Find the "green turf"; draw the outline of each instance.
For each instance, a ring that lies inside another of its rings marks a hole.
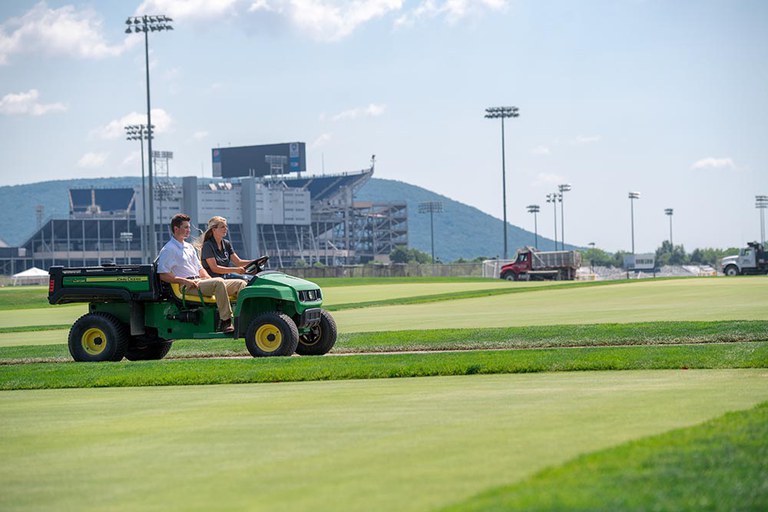
[[[332,354],[368,352],[458,350],[626,345],[681,344],[768,340],[768,321],[724,321],[720,322],[672,322],[514,327],[486,329],[448,329],[359,333],[341,333]],[[0,361],[12,362],[16,360],[69,360],[70,356],[65,345],[68,329],[0,334]],[[249,356],[242,339],[234,340],[213,339],[209,340],[177,340],[167,358],[195,358],[202,357]]]
[[[547,467],[561,464],[581,455],[678,428],[692,426],[730,411],[752,407],[768,397],[768,380],[761,370],[591,372],[225,386],[19,391],[0,392],[0,508],[4,510],[213,510],[350,511],[371,510],[426,511],[462,502],[485,491],[522,480]]]
[[[45,309],[41,308],[20,309],[12,310],[0,310],[0,328],[6,329],[18,327],[63,325],[65,324],[70,325],[81,316],[87,312],[88,308],[87,304],[74,304],[72,305],[53,306]]]
[[[20,309],[41,308],[53,307],[48,304],[48,286],[22,286],[20,287],[10,287],[0,288],[0,310]]]
[[[699,426],[676,430],[625,444],[618,447],[580,457],[559,467],[551,468],[514,485],[497,489],[449,508],[444,512],[475,512],[505,510],[554,511],[559,510],[628,511],[669,510],[697,512],[703,510],[724,511],[741,510],[768,511],[768,402],[764,402],[754,409],[730,413]]]
[[[315,357],[169,360],[162,361],[106,363],[91,364],[85,363],[59,362],[0,365],[0,389],[10,390],[21,389],[157,386],[363,379],[565,371],[658,369],[761,368],[768,367],[768,342],[695,345],[607,347],[521,350],[505,351],[476,351],[409,354],[357,355],[319,358]]]
[[[468,299],[419,304],[374,307],[333,312],[341,332],[358,332],[414,329],[498,327],[541,325],[713,320],[765,320],[768,309],[768,295],[765,291],[768,281],[764,275],[737,279],[717,278],[697,278],[670,280],[651,280],[602,286],[567,288],[537,288],[526,292]]]

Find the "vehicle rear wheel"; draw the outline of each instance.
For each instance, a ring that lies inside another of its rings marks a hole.
[[[337,327],[335,321],[330,314],[326,310],[322,310],[319,324],[311,328],[310,332],[299,337],[299,341],[296,352],[301,355],[323,355],[329,352],[335,344],[337,337]]]
[[[105,313],[89,313],[79,318],[73,325],[69,332],[68,345],[70,353],[75,361],[83,362],[121,361],[125,354],[128,344],[128,334],[126,326],[112,315]]]
[[[164,358],[167,354],[172,346],[173,340],[167,340],[151,335],[145,335],[141,336],[131,336],[125,355],[125,358],[131,361],[152,360],[159,360]]]
[[[739,272],[737,267],[733,265],[730,265],[725,269],[724,274],[727,276],[735,276],[739,275]]]
[[[245,337],[246,348],[253,357],[288,356],[292,355],[296,350],[299,340],[298,328],[291,318],[282,313],[268,312],[256,316],[250,323],[247,329]]]

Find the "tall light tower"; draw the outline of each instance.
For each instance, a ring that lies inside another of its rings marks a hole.
[[[755,195],[756,202],[755,207],[760,210],[761,232],[761,243],[766,244],[765,227],[765,209],[768,208],[768,195]]]
[[[559,194],[560,192],[561,212],[561,249],[564,250],[564,193],[571,190],[571,184],[562,184],[558,186]]]
[[[553,204],[554,233],[555,250],[559,249],[558,248],[557,241],[557,209],[556,204],[561,198],[559,194],[557,192],[548,194],[546,196],[546,201]]]
[[[515,118],[519,116],[518,107],[494,107],[486,108],[485,118],[493,119],[500,118],[501,122],[502,159],[502,184],[503,206],[503,220],[504,260],[508,259],[507,217],[506,192],[505,156],[505,144],[504,119],[509,118]]]
[[[640,198],[640,192],[628,192],[628,198],[630,199],[631,209],[631,233],[632,255],[636,254],[635,253],[634,227],[634,200]]]
[[[127,140],[140,140],[141,153],[142,213],[143,223],[140,227],[140,235],[141,255],[141,263],[148,263],[149,259],[146,253],[148,245],[147,242],[148,224],[146,202],[147,191],[145,185],[144,149],[144,140],[148,140],[149,132],[145,124],[124,126]]]
[[[423,202],[418,204],[418,213],[430,213],[430,222],[431,244],[432,263],[434,264],[435,262],[434,235],[433,213],[442,213],[443,209],[443,205],[442,202]]]
[[[672,225],[673,208],[666,208],[664,211],[667,216],[669,216],[669,234],[670,232],[669,238],[671,247],[674,252],[674,249]]]
[[[540,206],[535,204],[531,205],[528,205],[527,208],[528,213],[533,213],[534,215],[535,242],[534,247],[538,250],[538,246],[537,223],[537,215],[540,211]]]
[[[126,19],[126,34],[143,32],[145,41],[146,92],[147,102],[147,125],[148,154],[152,156],[152,138],[153,126],[151,120],[150,79],[149,67],[148,36],[149,32],[168,30],[174,30],[170,23],[174,20],[164,15],[142,15],[144,16],[130,17]],[[154,217],[153,190],[153,170],[152,159],[149,157],[148,166],[148,187],[150,191],[149,202],[149,247],[148,249],[153,258],[157,253],[157,248]]]

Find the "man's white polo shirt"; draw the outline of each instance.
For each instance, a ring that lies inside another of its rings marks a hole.
[[[202,267],[197,252],[192,244],[185,242],[179,242],[176,238],[171,238],[160,251],[157,261],[157,269],[158,273],[171,273],[178,277],[187,278],[200,276],[200,270]]]

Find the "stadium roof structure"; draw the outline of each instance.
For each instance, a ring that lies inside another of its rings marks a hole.
[[[123,188],[77,188],[69,189],[69,202],[71,215],[87,215],[124,213],[133,209],[135,189],[128,187]]]

